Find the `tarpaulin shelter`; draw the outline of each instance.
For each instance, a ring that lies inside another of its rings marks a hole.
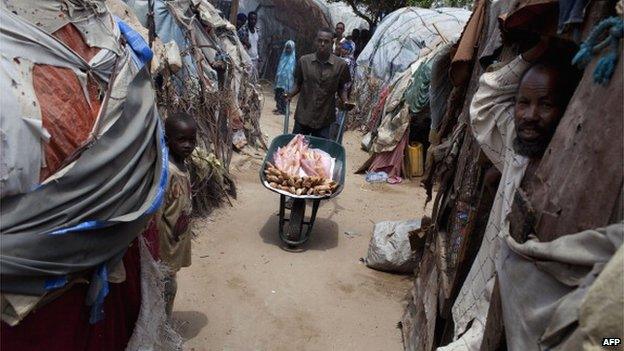
[[[364,138],[365,147],[372,155],[359,171],[386,172],[390,178],[411,177],[404,169],[405,150],[410,141],[410,134],[414,135],[414,128],[424,128],[425,141],[428,137],[431,122],[430,113],[430,97],[432,66],[434,62],[440,57],[449,55],[450,45],[441,45],[427,55],[414,62],[407,70],[398,75],[394,81],[387,88],[388,94],[384,97],[382,110],[374,117],[379,120],[369,120],[369,125],[373,128]]]
[[[376,30],[371,39],[359,56],[357,62],[356,79],[353,93],[358,103],[358,108],[352,115],[355,125],[367,124],[370,118],[370,113],[377,102],[381,90],[395,81],[397,76],[404,72],[413,64],[421,58],[426,56],[442,44],[455,42],[458,38],[471,13],[467,10],[456,8],[425,9],[414,7],[405,7],[394,12],[385,17]]]
[[[149,292],[138,288],[147,281],[140,278],[153,258],[138,253],[143,241],[137,239],[146,227],[151,216],[160,205],[165,190],[167,169],[167,151],[149,73],[145,67],[150,58],[140,57],[136,41],[130,46],[131,31],[112,16],[103,1],[6,1],[0,5],[0,84],[6,92],[0,97],[0,127],[3,142],[1,175],[0,274],[2,281],[2,345],[8,349],[16,349],[59,336],[59,327],[66,330],[56,347],[66,350],[83,343],[94,347],[125,347],[133,334],[135,323],[141,324],[141,329],[154,335],[166,336],[164,315],[158,318],[159,291],[152,291],[152,308],[145,309]],[[72,316],[54,313],[56,307],[66,304],[73,307],[66,310]],[[32,310],[37,310],[43,318],[35,320]],[[30,335],[41,335],[41,340],[29,340]],[[107,311],[111,319],[102,322]],[[145,344],[160,342],[153,338]],[[124,269],[129,275],[119,275]]]
[[[404,71],[413,63],[430,52],[442,43],[454,42],[458,39],[461,32],[470,15],[470,11],[457,8],[426,9],[414,7],[406,7],[393,12],[384,18],[377,28],[370,41],[358,58],[358,77],[371,75],[383,81],[389,81],[397,74]]]

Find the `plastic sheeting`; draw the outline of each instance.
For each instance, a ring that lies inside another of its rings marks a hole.
[[[345,35],[350,35],[353,29],[369,29],[369,24],[362,18],[356,15],[350,5],[341,2],[335,3],[330,3],[324,0],[314,0],[325,12],[333,28],[337,23],[341,22],[345,24]]]
[[[166,155],[154,107],[153,91],[147,73],[128,69],[132,66],[128,47],[113,50],[101,49],[89,63],[52,36],[4,8],[0,8],[0,17],[3,78],[0,83],[6,88],[16,85],[27,86],[32,83],[25,77],[11,76],[18,61],[50,65],[66,68],[76,74],[80,82],[86,81],[85,71],[109,82],[111,88],[104,98],[105,104],[92,131],[89,147],[75,150],[75,161],[56,173],[43,184],[30,191],[2,197],[3,209],[0,224],[0,266],[4,292],[38,295],[63,286],[68,280],[68,275],[101,265],[123,252],[144,227],[147,217],[159,205],[164,187]],[[1,150],[8,159],[38,165],[41,159],[40,130],[33,133],[33,124],[25,121],[29,118],[16,100],[3,101],[1,127],[11,148]],[[111,15],[105,11],[102,16],[113,24]],[[72,120],[88,119],[88,116],[73,115]],[[9,174],[8,179],[9,184],[20,175]],[[53,103],[53,101],[34,101],[38,103]],[[122,99],[112,98],[127,93]],[[117,75],[112,74],[115,63]]]
[[[405,7],[390,14],[381,22],[368,45],[364,49],[358,59],[358,77],[370,75],[387,82],[397,74],[404,71],[413,63],[433,50],[440,44],[457,41],[470,15],[470,11],[456,8],[423,9],[415,7]]]

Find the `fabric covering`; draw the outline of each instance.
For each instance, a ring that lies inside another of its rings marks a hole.
[[[429,109],[432,66],[435,59],[440,55],[448,55],[447,45],[441,45],[411,65],[408,70],[399,75],[395,83],[390,86],[390,92],[383,108],[382,118],[376,131],[376,136],[373,138],[370,151],[375,153],[392,151],[396,146],[409,126],[413,116]]]
[[[429,95],[431,79],[431,72],[433,60],[429,59],[421,64],[413,75],[411,84],[405,92],[404,96],[405,102],[409,107],[410,112],[414,114],[418,113],[430,105]]]
[[[133,333],[139,312],[141,301],[141,292],[140,277],[141,271],[138,241],[136,239],[123,257],[126,280],[122,283],[111,283],[109,294],[103,307],[106,318],[102,321],[93,325],[89,323],[89,307],[84,304],[88,291],[88,284],[77,284],[55,300],[37,309],[35,313],[28,316],[16,327],[10,327],[4,323],[0,326],[1,339],[0,346],[3,350],[43,350],[56,351],[79,350],[97,351],[104,350],[124,350]]]
[[[97,41],[98,47],[87,47],[78,31],[89,25],[110,33],[110,37],[119,38],[119,32],[108,14],[97,7],[95,13],[85,10],[78,5],[72,8],[77,19],[72,23],[69,17],[46,19],[48,12],[55,14],[60,12],[52,2],[27,4],[40,13],[43,18],[32,18],[30,11],[22,11],[21,2],[6,1],[1,5],[4,12],[9,13],[10,17],[3,15],[3,27],[10,27],[9,31],[15,33],[20,30],[24,37],[8,34],[2,38],[2,84],[9,89],[2,97],[3,115],[13,117],[0,119],[0,129],[7,135],[2,138],[0,177],[1,183],[0,196],[14,195],[29,191],[38,185],[40,181],[57,171],[63,159],[72,154],[99,130],[93,130],[99,103],[97,90],[102,89],[95,81],[105,85],[122,50],[120,44],[112,45],[108,36],[91,38],[93,34],[85,35],[86,42]],[[83,113],[83,121],[68,122],[74,113]],[[71,132],[56,126],[72,124]],[[41,55],[48,50],[61,54],[55,55]],[[14,15],[11,11],[22,14],[23,18]],[[33,26],[35,22],[42,24],[40,28]],[[43,32],[44,28],[50,28],[51,32]],[[49,33],[55,33],[56,37],[52,37]],[[60,82],[65,85],[61,90]],[[60,89],[51,91],[55,87]]]
[[[570,335],[570,328],[579,322],[580,311],[592,285],[624,241],[624,223],[619,223],[608,227],[565,236],[550,242],[539,242],[535,237],[522,244],[517,242],[510,236],[506,236],[501,248],[501,258],[497,266],[507,344],[508,350],[569,350],[582,348],[579,340],[566,340]],[[603,304],[594,298],[584,305],[587,314],[593,314],[586,325],[589,332],[593,326],[602,325],[607,328],[610,324],[615,336],[619,336],[622,330],[622,309],[620,305],[609,311],[594,307]],[[622,301],[622,273],[624,266],[620,265],[616,270],[620,271],[619,277],[610,281],[605,281],[594,289],[599,295],[610,290],[613,294],[604,301]],[[606,331],[600,331],[601,338],[609,336]],[[597,320],[604,318],[604,322]]]
[[[446,112],[449,99],[453,86],[449,78],[449,70],[451,61],[450,52],[451,54],[452,45],[448,44],[441,48],[439,54],[432,60],[431,67],[431,80],[429,94],[431,125],[431,130],[437,130]]]
[[[370,74],[384,81],[388,81],[395,75],[406,70],[410,65],[436,48],[440,43],[456,41],[470,15],[470,11],[454,8],[423,9],[414,7],[408,7],[397,10],[385,17],[376,30],[371,40],[358,57],[358,77]]]
[[[560,32],[564,30],[571,25],[579,25],[583,22],[586,8],[589,2],[588,0],[559,0],[559,21],[558,28]]]
[[[479,251],[452,308],[455,330],[453,343],[438,349],[442,351],[479,349],[482,342],[495,281],[495,263],[500,257],[500,240],[509,234],[509,222],[507,218],[517,189],[522,181],[528,163],[528,159],[515,153],[512,146],[515,135],[515,128],[513,116],[515,94],[523,73],[530,65],[520,57],[518,57],[509,63],[502,63],[494,67],[480,78],[479,87],[473,99],[470,110],[470,117],[472,130],[483,151],[502,175]]]
[[[144,228],[150,215],[159,205],[163,194],[166,177],[163,158],[164,144],[154,104],[154,95],[148,73],[132,71],[128,47],[101,50],[89,64],[54,38],[2,7],[0,11],[0,44],[2,48],[3,68],[14,69],[10,65],[14,58],[71,69],[82,82],[86,82],[86,71],[104,81],[109,81],[112,72],[116,70],[110,93],[104,98],[107,102],[92,133],[96,137],[77,159],[42,185],[29,192],[3,197],[0,250],[0,272],[3,283],[3,292],[43,295],[47,291],[63,286],[70,274],[90,269],[119,256]],[[2,110],[2,131],[16,131],[6,134],[10,145],[17,145],[15,149],[4,150],[14,159],[21,157],[21,161],[39,165],[41,152],[36,152],[42,130],[34,134],[31,124],[25,123],[19,108],[9,103]],[[3,76],[2,86],[10,86],[10,71]],[[27,85],[29,81],[17,78],[17,82]]]
[[[294,83],[294,74],[296,63],[297,63],[295,42],[289,39],[286,43],[281,55],[277,70],[275,88],[282,89],[287,92],[293,91]],[[290,47],[291,53],[286,53],[286,47]]]

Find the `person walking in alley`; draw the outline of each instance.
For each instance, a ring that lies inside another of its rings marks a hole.
[[[299,60],[295,72],[295,88],[285,96],[288,101],[300,93],[295,116],[294,134],[302,134],[331,139],[331,126],[336,120],[336,95],[338,94],[341,105],[346,109],[352,109],[355,105],[348,102],[348,93],[347,88],[351,78],[348,66],[345,61],[332,54],[332,48],[333,34],[330,29],[322,29],[317,32],[315,53],[303,56]]]
[[[294,86],[294,74],[296,63],[296,53],[294,41],[289,40],[284,47],[280,58],[276,75],[275,93],[276,107],[274,111],[275,114],[280,114],[284,115],[286,112],[286,106],[287,102],[284,94],[291,91]]]
[[[243,45],[247,51],[252,61],[254,73],[257,77],[258,74],[260,58],[259,51],[259,47],[260,35],[259,30],[257,26],[258,17],[256,12],[250,12],[247,16],[247,24],[242,26],[238,31],[238,35]]]
[[[346,28],[344,23],[342,22],[338,22],[335,27],[335,34],[332,47],[332,52],[337,55],[338,55],[340,48],[340,43],[345,39],[344,37],[344,33]]]
[[[352,81],[355,75],[356,65],[356,59],[354,55],[355,53],[355,43],[350,40],[344,40],[340,45],[340,57],[347,63],[352,80],[348,83],[346,87],[350,97],[352,85]]]
[[[170,271],[165,281],[165,299],[167,316],[171,317],[175,297],[177,290],[176,274],[180,269],[191,265],[191,236],[190,217],[192,209],[191,188],[190,176],[186,165],[186,161],[195,148],[197,128],[195,120],[185,112],[179,112],[169,117],[165,123],[165,131],[167,143],[169,148],[168,183],[163,207],[159,211],[156,218],[159,235],[159,250],[160,258]]]

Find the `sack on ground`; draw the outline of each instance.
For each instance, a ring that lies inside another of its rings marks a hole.
[[[374,269],[383,271],[399,273],[412,273],[415,267],[415,262],[412,256],[411,248],[409,240],[409,233],[421,227],[421,220],[410,220],[406,221],[389,221],[377,223],[375,226],[373,235],[370,242],[367,257],[363,260],[367,266]]]

